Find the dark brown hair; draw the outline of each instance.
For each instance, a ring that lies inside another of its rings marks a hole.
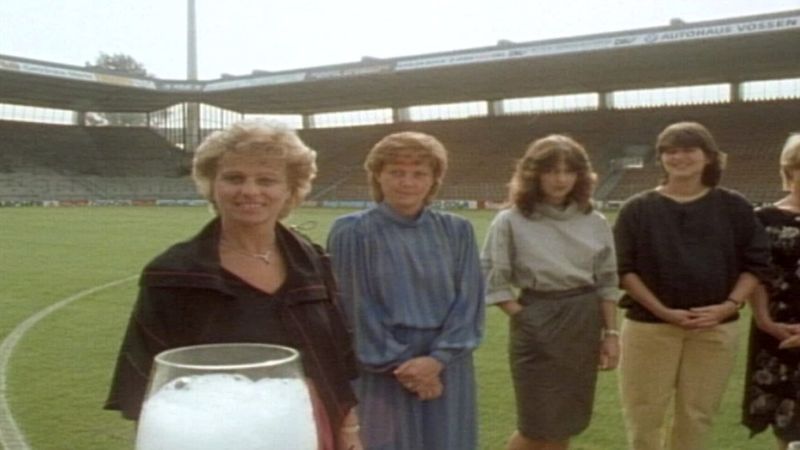
[[[541,203],[544,199],[544,194],[541,189],[540,179],[543,174],[557,167],[559,163],[563,161],[569,169],[577,173],[576,183],[567,196],[568,200],[575,203],[583,212],[588,213],[592,211],[591,197],[596,179],[587,153],[583,146],[568,136],[553,134],[537,140],[530,144],[523,158],[518,161],[515,171],[509,184],[509,202],[515,206],[526,215],[532,214],[537,203]]]
[[[667,127],[659,134],[655,145],[659,162],[664,151],[671,148],[700,148],[709,160],[701,175],[701,182],[704,186],[711,187],[717,186],[721,179],[727,156],[724,152],[720,151],[710,131],[704,126],[696,122],[678,122]],[[668,177],[665,173],[662,184],[667,183]]]

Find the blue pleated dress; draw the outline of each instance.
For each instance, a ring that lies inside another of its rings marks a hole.
[[[416,218],[411,219],[398,215],[387,205],[379,204],[373,208],[338,218],[329,234],[328,246],[341,292],[341,304],[354,331],[357,355],[360,363],[360,376],[356,383],[363,440],[368,450],[471,450],[477,448],[476,391],[472,352],[480,343],[484,318],[483,281],[473,229],[468,221],[455,215],[426,209]],[[432,356],[446,365],[440,377],[444,385],[444,394],[435,400],[421,401],[397,381],[392,372],[401,363],[418,356]]]

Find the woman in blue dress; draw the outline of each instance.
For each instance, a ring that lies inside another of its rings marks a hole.
[[[376,205],[366,210],[341,217],[335,222],[329,235],[328,246],[341,292],[341,302],[354,332],[360,377],[356,382],[362,437],[366,450],[471,450],[477,447],[476,393],[472,352],[480,342],[484,317],[483,285],[476,242],[471,224],[464,218],[430,209],[429,204],[441,185],[447,166],[447,154],[443,145],[431,136],[413,131],[390,134],[377,143],[368,154],[365,166]]]

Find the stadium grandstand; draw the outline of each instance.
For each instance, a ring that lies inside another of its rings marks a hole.
[[[356,63],[273,72],[255,71],[249,75],[206,81],[136,78],[89,68],[0,55],[0,204],[128,204],[193,203],[199,200],[188,175],[192,151],[206,134],[243,118],[259,117],[281,121],[294,128],[318,153],[319,175],[309,201],[324,205],[361,205],[369,196],[361,164],[370,146],[387,133],[399,130],[417,130],[436,135],[451,151],[451,168],[440,198],[454,206],[481,207],[502,201],[515,162],[530,141],[550,133],[566,133],[586,144],[600,177],[596,198],[612,207],[633,193],[653,185],[660,172],[654,161],[652,143],[663,126],[679,120],[696,120],[708,126],[730,158],[722,184],[740,191],[758,204],[781,196],[777,168],[778,152],[787,135],[800,129],[800,9],[785,12],[693,23],[675,20],[660,27],[531,42],[500,41],[495,46],[387,59],[365,58]],[[108,125],[110,116],[130,117],[131,126]]]

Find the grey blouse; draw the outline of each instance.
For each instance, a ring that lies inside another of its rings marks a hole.
[[[492,304],[515,299],[514,288],[547,291],[565,290],[594,284],[602,299],[616,301],[619,297],[616,257],[612,232],[604,216],[596,211],[585,214],[573,204],[562,210],[540,203],[531,217],[526,217],[516,208],[505,209],[498,213],[490,226],[481,254],[482,269],[487,282],[487,303]]]

